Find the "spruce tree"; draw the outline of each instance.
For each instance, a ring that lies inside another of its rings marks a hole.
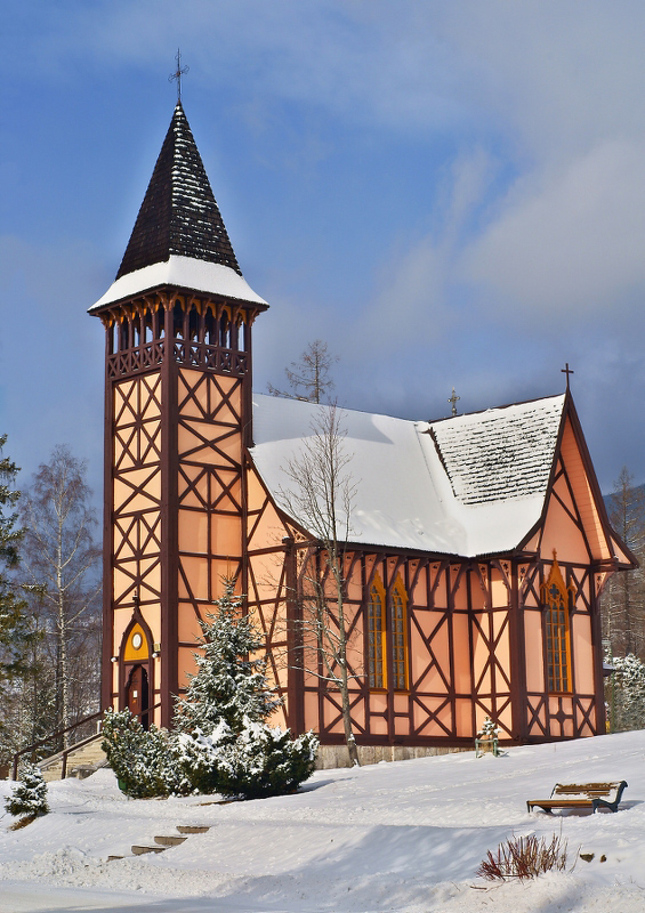
[[[47,814],[49,810],[47,799],[47,785],[39,768],[31,763],[24,763],[21,770],[21,781],[13,790],[11,796],[6,799],[5,808],[8,813],[14,816],[24,815],[32,817]]]
[[[181,756],[183,779],[179,788],[183,792],[218,792],[225,795],[239,795],[249,798],[279,794],[295,790],[314,770],[317,739],[311,732],[292,740],[290,732],[268,726],[266,722],[272,711],[280,705],[280,700],[266,680],[266,659],[250,657],[262,648],[264,642],[242,611],[242,600],[234,595],[235,580],[226,579],[224,596],[216,601],[217,613],[201,624],[203,653],[197,656],[197,672],[191,680],[185,699],[178,701],[175,718],[177,751]]]
[[[179,730],[209,732],[223,722],[234,733],[240,733],[245,718],[252,722],[264,722],[273,710],[281,704],[273,690],[269,688],[266,677],[266,661],[263,657],[249,658],[262,648],[264,642],[248,617],[242,614],[242,599],[234,595],[235,581],[226,578],[224,595],[215,602],[217,613],[209,615],[207,621],[200,621],[202,636],[200,642],[203,652],[195,655],[198,671],[191,679],[185,698],[177,702],[175,724]]]
[[[13,572],[17,568],[19,561],[18,547],[23,537],[24,531],[16,526],[17,521],[16,506],[20,494],[13,488],[19,468],[10,460],[2,455],[2,448],[6,441],[6,435],[0,435],[0,697],[4,697],[8,686],[24,669],[24,648],[30,637],[24,611],[26,601],[19,597]]]

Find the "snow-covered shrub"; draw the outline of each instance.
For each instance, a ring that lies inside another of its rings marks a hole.
[[[47,799],[47,785],[39,768],[31,763],[23,763],[21,770],[21,780],[18,785],[13,788],[12,793],[5,801],[5,808],[8,813],[14,816],[25,815],[29,817],[47,814],[49,810]]]
[[[293,740],[290,731],[245,719],[239,732],[234,733],[223,719],[207,736],[200,731],[178,735],[178,742],[182,755],[182,770],[185,780],[196,792],[218,792],[225,796],[264,797],[292,792],[304,781],[310,777],[314,769],[318,740],[311,731]]]
[[[175,717],[176,738],[181,760],[181,791],[216,792],[253,798],[292,791],[313,773],[317,740],[311,732],[293,740],[289,731],[269,727],[265,721],[281,701],[267,683],[265,658],[252,658],[265,644],[248,617],[241,614],[242,601],[234,596],[234,581],[226,579],[224,595],[215,603],[219,611],[201,624],[203,653],[197,656],[197,672],[191,680],[185,699],[178,700]]]
[[[535,834],[522,837],[514,837],[499,845],[495,852],[488,851],[487,856],[475,874],[489,880],[504,880],[509,877],[522,879],[533,878],[549,871],[565,871],[567,860],[567,841],[555,834],[549,843],[545,837],[538,838]]]
[[[148,798],[168,795],[176,791],[178,764],[172,741],[167,731],[151,725],[148,731],[144,729],[138,718],[127,709],[117,712],[107,711],[104,717],[102,747],[123,791],[132,798]]]
[[[613,731],[621,731],[645,728],[645,664],[632,653],[624,657],[614,657],[609,661],[615,670],[609,680],[609,689],[613,689],[609,702],[610,710],[613,714],[612,727]]]

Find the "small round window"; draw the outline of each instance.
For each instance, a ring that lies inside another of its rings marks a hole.
[[[135,632],[132,638],[132,645],[135,650],[137,650],[141,648],[143,641],[142,636],[140,632]]]

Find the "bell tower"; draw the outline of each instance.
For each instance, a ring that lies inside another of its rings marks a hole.
[[[252,442],[251,388],[251,329],[256,316],[269,307],[244,280],[182,106],[178,101],[115,282],[89,312],[102,320],[106,335],[105,413],[103,655],[103,707],[130,707],[143,715],[144,724],[170,725],[174,695],[181,693],[194,666],[192,654],[200,632],[198,620],[220,594],[222,577],[245,577],[245,451]]]

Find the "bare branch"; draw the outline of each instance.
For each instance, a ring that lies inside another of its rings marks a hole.
[[[312,424],[312,433],[304,439],[300,453],[283,467],[287,482],[278,494],[286,510],[316,541],[316,548],[307,548],[303,561],[297,595],[302,619],[296,632],[302,644],[293,658],[302,670],[339,688],[345,736],[352,764],[359,764],[353,729],[350,708],[349,682],[358,677],[347,668],[348,630],[345,602],[345,554],[351,531],[351,516],[356,487],[350,468],[351,457],[345,447],[345,431],[342,425],[342,414],[335,404],[318,410]]]

